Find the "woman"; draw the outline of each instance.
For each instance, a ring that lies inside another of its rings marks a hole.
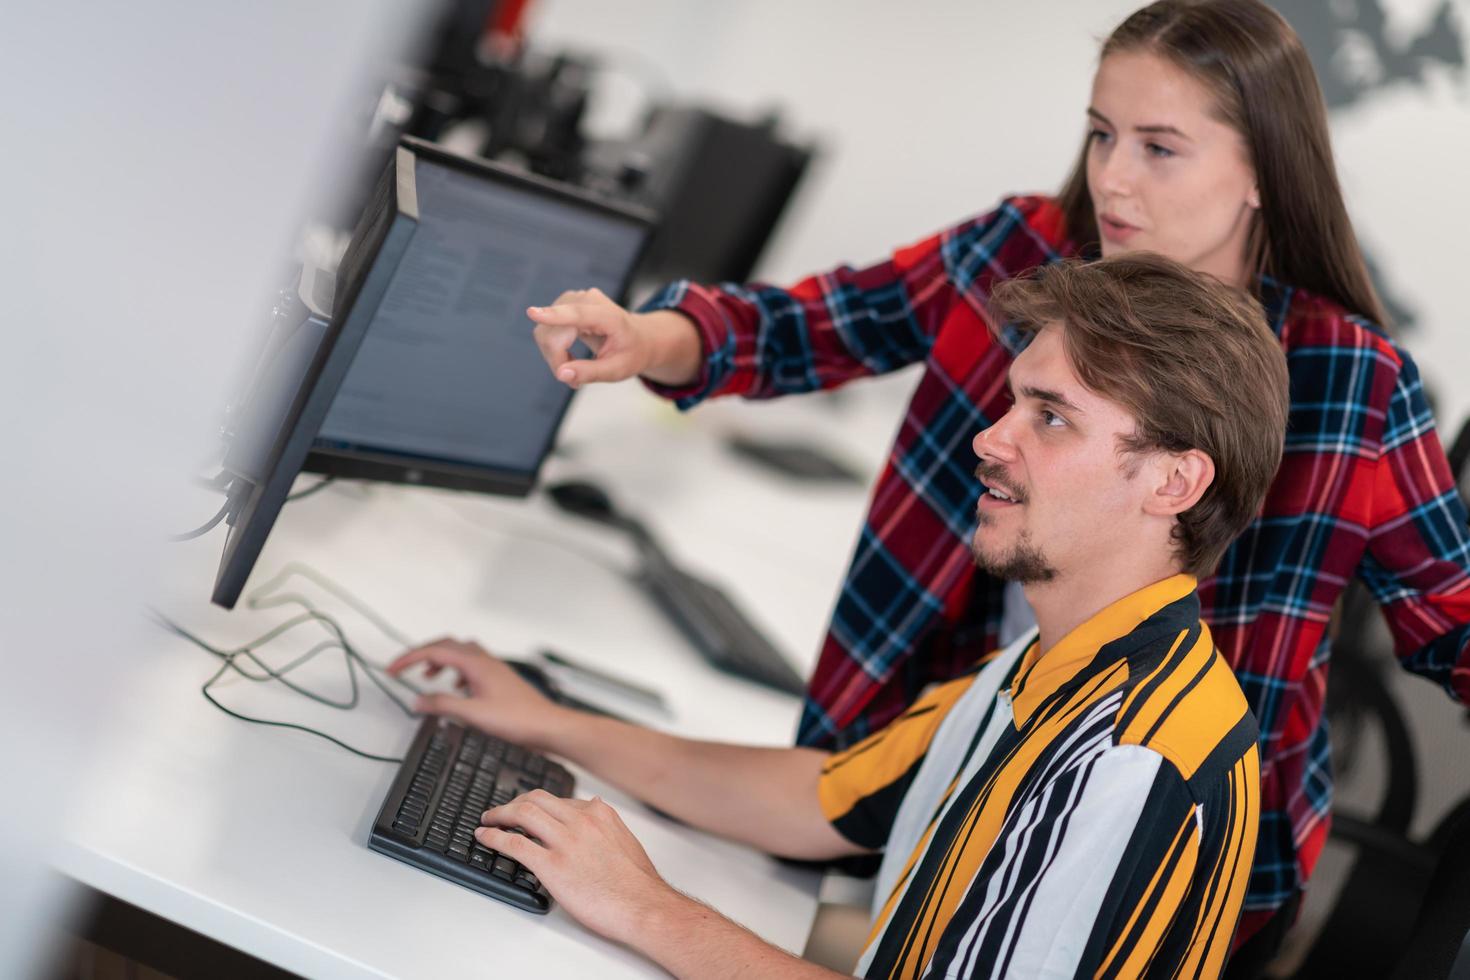
[[[574,385],[640,376],[685,408],[713,395],[771,396],[826,387],[922,361],[926,367],[879,484],[812,681],[799,735],[803,744],[842,746],[893,718],[931,681],[953,677],[997,645],[1004,624],[1024,614],[1013,591],[972,568],[967,549],[977,493],[967,436],[1006,411],[1005,374],[1016,345],[992,341],[983,320],[993,284],[1064,257],[1151,249],[1250,291],[1260,300],[1286,351],[1292,379],[1292,412],[1283,462],[1261,517],[1238,539],[1200,589],[1205,618],[1250,700],[1262,733],[1262,823],[1257,852],[1232,969],[1247,975],[1277,947],[1326,837],[1331,785],[1323,710],[1330,612],[1351,576],[1360,575],[1382,603],[1404,665],[1470,701],[1470,552],[1465,519],[1412,362],[1390,339],[1338,188],[1320,90],[1300,41],[1281,17],[1256,0],[1161,0],[1131,15],[1105,42],[1093,86],[1083,155],[1059,195],[1019,197],[867,269],[841,268],[790,287],[671,285],[636,316],[594,293],[567,293],[551,307],[531,309],[538,342],[557,377]],[[579,336],[597,352],[595,360],[569,360],[568,349]]]

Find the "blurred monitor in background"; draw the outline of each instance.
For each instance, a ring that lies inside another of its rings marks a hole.
[[[747,124],[694,105],[670,105],[655,108],[634,145],[647,161],[646,198],[661,216],[660,226],[639,273],[640,280],[657,283],[685,277],[701,282],[748,281],[813,156],[812,148],[780,139],[774,118]]]

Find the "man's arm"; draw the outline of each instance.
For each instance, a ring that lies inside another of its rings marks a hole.
[[[674,890],[659,877],[639,844],[612,808],[600,801],[563,800],[537,790],[489,812],[476,835],[482,845],[505,854],[530,869],[567,912],[592,931],[626,945],[653,960],[675,977],[720,980],[750,977],[780,977],[795,980],[829,980],[840,975],[800,959],[768,943],[708,907]],[[515,828],[525,833],[512,833],[500,828]]]
[[[834,830],[821,810],[816,786],[827,753],[811,749],[750,747],[686,739],[562,707],[547,700],[510,668],[475,644],[443,639],[402,656],[388,668],[396,674],[419,662],[427,665],[431,674],[447,668],[458,672],[469,696],[433,695],[420,699],[419,710],[449,716],[499,737],[570,760],[669,815],[691,825],[781,856],[815,861],[865,852]]]

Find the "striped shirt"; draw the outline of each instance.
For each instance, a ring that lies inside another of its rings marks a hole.
[[[971,439],[1008,409],[1005,374],[1021,340],[1006,329],[998,343],[988,327],[987,300],[995,283],[1076,253],[1054,199],[1021,196],[865,268],[841,267],[790,286],[672,284],[645,308],[676,308],[696,322],[707,355],[702,376],[687,389],[656,389],[687,407],[713,396],[769,397],[838,386],[853,379],[922,363],[922,373],[877,484],[812,675],[797,740],[801,744],[842,749],[893,720],[932,682],[954,679],[1000,644],[1005,585],[974,566],[970,549],[979,487]],[[1247,937],[1303,886],[1326,840],[1332,793],[1328,732],[1323,712],[1330,648],[1327,627],[1335,603],[1354,576],[1364,581],[1380,604],[1403,666],[1470,702],[1470,532],[1414,363],[1381,329],[1320,296],[1263,278],[1256,288],[1287,357],[1292,401],[1283,461],[1261,514],[1227,550],[1216,573],[1199,583],[1202,616],[1238,679],[1262,732],[1262,825],[1240,935]]]
[[[1140,976],[1218,976],[1240,913],[1257,833],[1260,793],[1256,724],[1235,678],[1200,621],[1194,578],[1181,574],[1124,597],[1079,626],[1039,658],[1033,633],[987,661],[977,672],[938,687],[883,730],[828,760],[818,787],[823,811],[839,832],[861,846],[884,850],[874,926],[857,972],[867,977]]]

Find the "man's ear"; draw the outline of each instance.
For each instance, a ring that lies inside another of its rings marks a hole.
[[[1153,490],[1143,504],[1145,512],[1157,516],[1178,516],[1196,505],[1214,480],[1215,468],[1212,458],[1200,450],[1192,449],[1181,453],[1162,453],[1158,456]]]

